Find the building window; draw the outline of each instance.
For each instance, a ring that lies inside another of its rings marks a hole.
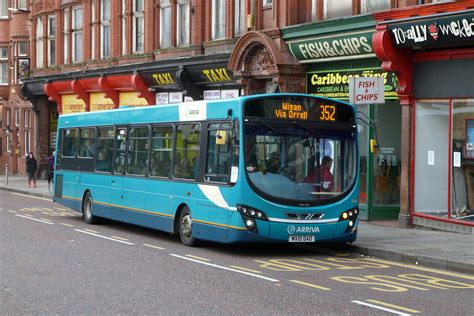
[[[100,21],[100,27],[101,33],[100,31],[101,43],[101,58],[106,58],[110,57],[110,0],[102,0],[101,3],[100,14],[101,12]]]
[[[171,6],[170,1],[166,0],[161,0],[160,3],[160,15],[161,13],[160,19],[161,23],[160,26],[160,47],[163,48],[170,47],[171,45]]]
[[[133,53],[144,53],[144,0],[134,0],[133,24]]]
[[[25,128],[29,128],[30,126],[30,111],[28,110],[24,110],[24,126]]]
[[[226,0],[212,0],[212,40],[224,38],[226,29],[225,27],[226,13]]]
[[[36,22],[36,68],[42,68],[44,67],[44,63],[43,38],[44,35],[43,22],[40,16]]]
[[[56,20],[55,16],[48,16],[48,39],[47,37],[48,45],[48,67],[54,66],[56,63],[56,57],[55,53],[56,49],[55,45],[56,41],[55,40]]]
[[[27,56],[28,54],[28,42],[24,41],[20,42],[17,42],[18,52],[18,56]]]
[[[72,51],[73,55],[72,59],[73,63],[80,62],[82,61],[82,8],[78,7],[72,8]]]
[[[17,4],[17,8],[23,10],[27,10],[27,0],[18,0]]]
[[[189,0],[180,0],[177,4],[177,34],[178,46],[184,46],[189,45],[190,41],[190,5]]]
[[[91,60],[95,60],[96,58],[96,51],[95,53],[96,45],[96,27],[97,23],[96,10],[96,6],[95,8],[96,2],[93,0],[91,2],[91,22],[90,26],[91,36]]]
[[[361,0],[361,13],[366,13],[379,11],[386,10],[391,8],[391,0]]]
[[[350,16],[352,15],[352,0],[341,0],[335,1],[329,0],[325,0],[324,3],[324,18],[326,19],[330,19],[339,17]]]
[[[263,0],[263,6],[267,6],[272,5],[273,1],[274,0]]]
[[[11,123],[11,111],[8,107],[6,110],[6,112],[5,127],[9,127]]]
[[[69,31],[70,27],[69,14],[69,8],[65,8],[63,11],[63,28],[64,48],[63,46],[64,54],[64,63],[67,64],[70,62],[69,55]]]
[[[239,36],[245,32],[245,0],[235,0],[235,36]]]
[[[2,0],[0,3],[0,18],[8,18],[8,1],[6,0]]]
[[[18,127],[20,126],[20,111],[19,109],[15,109],[15,126]]]
[[[31,150],[30,151],[31,145],[31,141],[30,130],[24,130],[24,155],[27,155]]]
[[[125,55],[126,53],[127,34],[126,23],[126,0],[122,0],[121,16],[122,30],[122,55]]]
[[[7,85],[8,83],[8,71],[9,67],[8,60],[8,47],[4,46],[5,47],[0,47],[0,84],[3,85]]]
[[[10,153],[12,152],[12,134],[10,133],[9,132],[6,136],[7,148],[7,152]]]
[[[317,21],[318,17],[317,16],[317,0],[312,0],[311,3],[311,21],[313,22]]]

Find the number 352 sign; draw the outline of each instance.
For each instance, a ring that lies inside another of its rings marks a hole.
[[[381,104],[385,103],[384,90],[384,78],[380,77],[353,77],[349,79],[349,102],[353,104]]]

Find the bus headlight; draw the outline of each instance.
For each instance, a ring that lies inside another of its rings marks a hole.
[[[257,233],[258,232],[256,220],[263,220],[268,221],[268,219],[265,213],[257,209],[243,205],[242,205],[237,204],[237,209],[241,215],[244,223],[246,227],[249,231]]]
[[[357,208],[342,212],[339,217],[339,221],[349,220],[351,222],[352,220],[353,225],[358,214],[358,210]]]
[[[242,216],[244,216],[257,219],[262,220],[268,221],[268,219],[264,212],[260,211],[260,210],[243,205],[238,204],[237,207],[237,209]]]

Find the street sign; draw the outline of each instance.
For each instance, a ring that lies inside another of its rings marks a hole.
[[[349,102],[353,104],[385,104],[384,87],[384,77],[353,77],[349,79]]]

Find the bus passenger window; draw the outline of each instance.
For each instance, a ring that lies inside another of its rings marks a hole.
[[[62,156],[73,157],[75,157],[77,152],[77,142],[78,130],[76,129],[67,129],[63,130],[63,141]]]
[[[111,126],[107,128],[98,128],[97,142],[98,152],[96,163],[96,170],[104,172],[112,172],[113,149],[114,143],[114,130]]]
[[[171,157],[173,145],[173,129],[172,125],[168,125],[164,126],[156,126],[152,128],[151,158],[150,168],[150,176],[167,177],[171,177],[171,167],[172,159]]]
[[[147,175],[148,147],[149,129],[146,125],[146,127],[132,127],[130,130],[130,135],[128,152],[127,163],[127,173],[137,175]]]
[[[230,173],[232,164],[231,160],[232,148],[232,134],[231,130],[232,126],[230,123],[220,124],[215,123],[209,125],[208,139],[206,161],[205,178],[206,181],[217,182],[224,182],[226,183],[230,181]]]
[[[127,129],[125,128],[120,128],[116,130],[116,134],[115,139],[116,137],[115,148],[115,168],[114,173],[118,174],[122,174],[125,170],[125,154],[127,134]]]
[[[175,178],[186,179],[195,179],[197,175],[197,171],[199,167],[197,163],[199,155],[200,124],[181,124],[177,126],[176,135],[176,148],[174,165],[173,169],[174,171],[173,175]]]
[[[82,129],[80,130],[79,151],[79,157],[84,157],[91,158],[95,157],[96,150],[95,137],[95,129],[91,128],[87,128],[89,129]]]

